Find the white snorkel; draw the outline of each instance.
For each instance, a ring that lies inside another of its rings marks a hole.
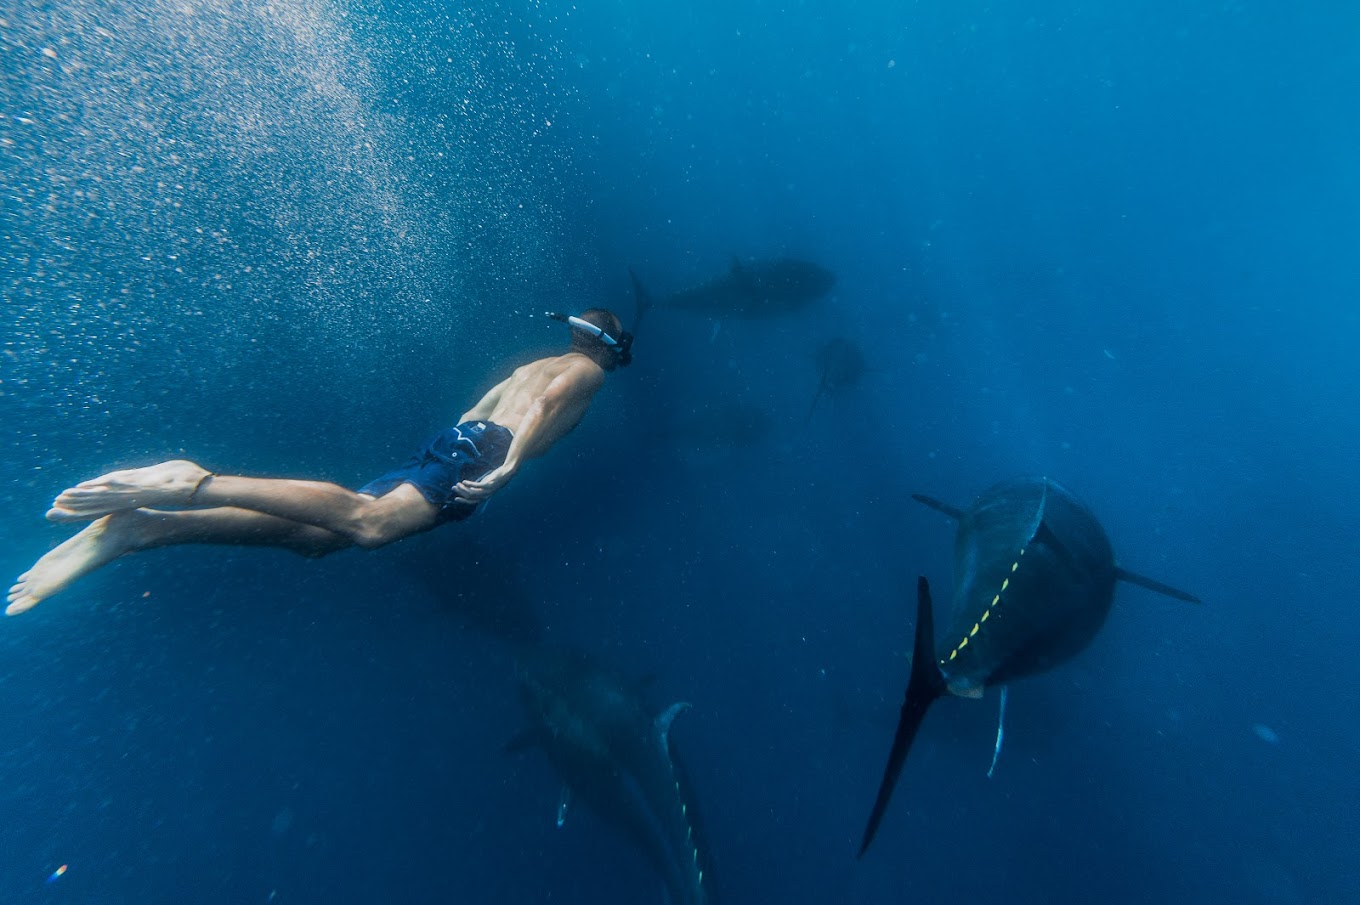
[[[546,317],[566,323],[571,326],[582,330],[594,336],[611,348],[618,349],[621,345],[620,341],[615,339],[598,326],[574,315],[568,315],[552,312],[545,312]]]
[[[616,354],[618,366],[626,366],[631,363],[631,348],[633,337],[631,333],[625,331],[617,339],[600,327],[580,317],[553,312],[544,312],[547,317],[567,324],[571,327],[581,330],[597,339]]]

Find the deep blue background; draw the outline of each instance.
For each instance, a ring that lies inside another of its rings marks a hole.
[[[509,654],[459,615],[456,595],[526,599],[557,637],[656,680],[656,702],[693,701],[674,733],[702,796],[724,902],[855,902],[920,900],[1334,902],[1358,898],[1356,587],[1360,190],[1360,13],[1347,4],[1173,3],[765,3],[473,5],[250,3],[151,1],[135,10],[30,1],[0,24],[4,333],[0,337],[0,564],[16,575],[68,533],[40,518],[57,490],[108,469],[188,454],[216,470],[318,477],[355,485],[385,469],[517,363],[556,349],[565,337],[534,313],[601,302],[629,310],[628,266],[660,295],[722,273],[732,256],[808,256],[839,274],[832,298],[783,321],[713,323],[660,310],[648,316],[633,367],[612,377],[584,425],[475,520],[377,552],[310,562],[262,550],[161,550],[119,562],[0,630],[0,902],[640,902],[660,897],[642,861],[587,813],[554,830],[555,781],[543,759],[499,754],[520,724]],[[988,782],[995,704],[947,700],[930,716],[873,852],[853,860],[905,682],[914,576],[948,587],[951,526],[909,499],[921,491],[963,504],[996,479],[1033,471],[1059,478],[1098,511],[1125,565],[1202,595],[1198,609],[1125,586],[1096,644],[1073,663],[1013,689],[1006,753]],[[839,334],[862,345],[871,370],[806,421],[820,345]]]

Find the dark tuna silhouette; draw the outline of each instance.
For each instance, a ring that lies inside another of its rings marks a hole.
[[[557,810],[558,825],[563,826],[572,797],[578,798],[602,818],[621,830],[642,850],[663,881],[668,905],[701,905],[711,902],[707,852],[702,850],[702,828],[696,825],[697,813],[688,791],[684,770],[671,747],[669,732],[673,719],[690,706],[679,702],[658,713],[645,705],[640,682],[629,680],[575,649],[539,644],[521,648],[516,657],[517,674],[530,726],[506,746],[510,751],[536,747],[543,749],[565,785]]]
[[[715,318],[758,318],[784,315],[808,306],[827,295],[835,283],[835,274],[815,263],[791,258],[744,261],[734,259],[728,272],[699,286],[679,292],[657,302],[657,307],[689,311]],[[634,287],[640,298],[646,294],[634,276]]]
[[[809,408],[807,417],[809,421],[819,401],[825,394],[834,393],[858,383],[865,371],[865,363],[862,351],[857,344],[840,336],[827,342],[819,352],[817,360],[819,376],[819,384]]]
[[[682,762],[668,737],[672,721],[690,705],[679,703],[660,711],[647,706],[641,681],[635,681],[612,670],[582,651],[546,642],[542,616],[515,577],[521,567],[503,551],[471,541],[461,556],[452,559],[429,547],[397,554],[406,572],[415,575],[447,612],[469,628],[505,645],[514,654],[516,675],[527,718],[527,728],[506,745],[508,752],[541,747],[565,786],[557,810],[558,826],[563,825],[572,796],[621,832],[643,852],[660,877],[669,905],[704,905],[713,901],[710,862],[699,817]]]
[[[965,512],[923,495],[913,497],[959,521],[954,554],[956,579],[951,625],[945,637],[946,653],[937,660],[929,586],[925,578],[919,579],[917,620],[911,673],[892,748],[860,848],[861,857],[872,843],[916,734],[930,705],[941,696],[981,697],[984,689],[1051,669],[1085,649],[1104,623],[1112,604],[1115,582],[1120,579],[1188,602],[1200,602],[1192,596],[1116,566],[1110,541],[1094,515],[1065,488],[1046,478],[1026,477],[999,483],[985,492]]]

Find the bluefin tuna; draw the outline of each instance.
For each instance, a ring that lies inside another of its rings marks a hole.
[[[578,650],[546,645],[523,648],[517,655],[517,674],[530,726],[507,745],[507,750],[542,748],[565,785],[556,816],[559,827],[565,822],[572,801],[578,799],[634,841],[660,876],[670,905],[704,905],[710,901],[711,869],[685,773],[669,737],[672,722],[690,706],[680,702],[658,712],[646,706],[639,682],[631,681]]]
[[[979,698],[985,689],[1052,669],[1087,647],[1107,619],[1118,579],[1183,600],[1198,603],[1195,597],[1117,566],[1107,533],[1090,510],[1062,486],[1046,478],[1027,477],[999,483],[982,494],[967,510],[960,510],[932,498],[917,495],[915,499],[958,520],[954,557],[956,580],[951,619],[942,654],[937,659],[929,585],[923,576],[919,581],[913,661],[896,733],[860,850],[861,857],[873,841],[918,730],[930,706],[943,695]]]

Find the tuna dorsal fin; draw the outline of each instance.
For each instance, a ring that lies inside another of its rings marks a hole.
[[[918,581],[918,607],[911,673],[895,736],[878,794],[866,827],[859,855],[863,856],[872,842],[886,809],[914,738],[930,705],[946,691],[946,685],[935,658],[932,604],[927,580],[922,576]]]
[[[929,496],[921,494],[912,494],[913,499],[956,520],[960,520],[963,515],[962,510]]]
[[[1203,601],[1188,593],[1141,575],[1116,566],[1115,573],[1117,579],[1140,586],[1152,591],[1186,602],[1199,604]]]
[[[668,735],[671,725],[677,716],[691,708],[691,704],[687,702],[676,702],[656,717],[655,723],[663,744],[668,744]]]

